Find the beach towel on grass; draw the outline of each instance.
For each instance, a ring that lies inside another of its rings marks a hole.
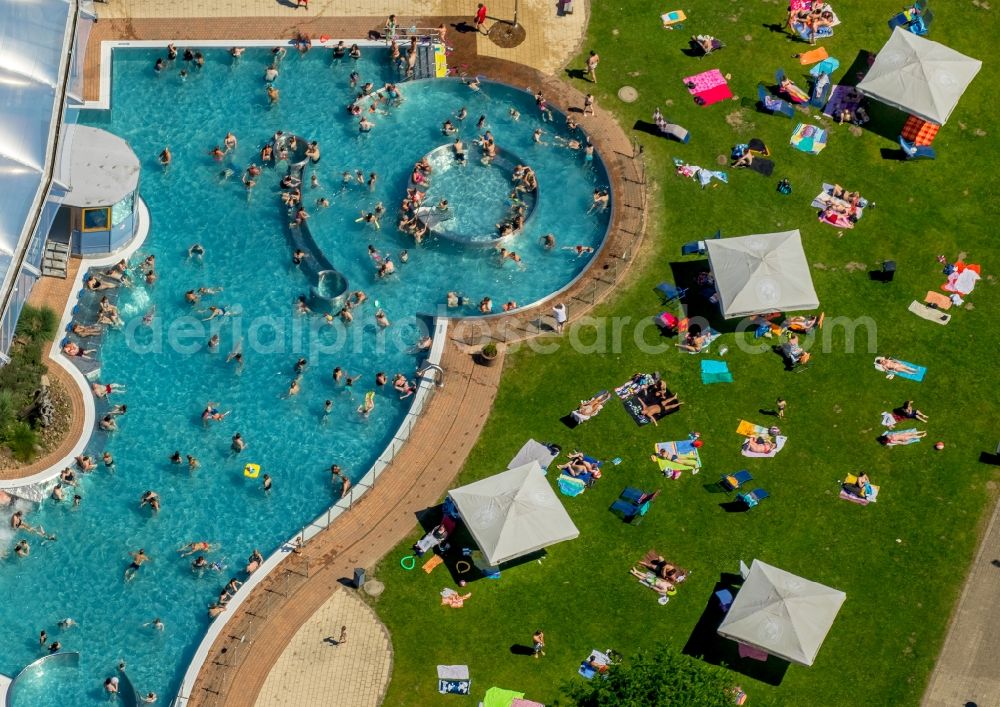
[[[933,308],[914,300],[911,303],[908,308],[909,311],[924,319],[934,322],[941,325],[947,325],[951,319],[951,315],[943,312],[938,308]]]
[[[697,95],[718,86],[726,84],[726,80],[719,69],[714,69],[690,76],[682,79],[689,92],[693,95]]]
[[[768,427],[755,424],[745,420],[740,420],[737,430],[737,434],[744,437],[763,437],[769,439],[771,438],[770,432]]]
[[[745,443],[741,450],[742,455],[746,457],[757,458],[773,458],[782,450],[787,440],[786,436],[779,435],[774,438],[776,447],[772,451],[767,453],[751,452],[745,448]]]
[[[799,54],[799,60],[801,65],[803,66],[816,63],[828,58],[829,55],[825,47],[820,47],[815,49]]]
[[[823,111],[824,114],[830,117],[837,117],[843,110],[848,109],[853,113],[860,105],[861,95],[853,86],[839,85],[833,85],[830,97]]]
[[[653,459],[663,473],[689,471],[696,474],[701,468],[702,464],[698,448],[693,446],[693,440],[689,439],[680,441],[662,442],[655,445],[656,454]]]
[[[746,168],[763,176],[768,177],[772,175],[774,170],[774,162],[769,159],[755,156]]]
[[[442,694],[469,694],[471,683],[468,665],[437,665],[438,683],[438,691]]]
[[[489,688],[484,696],[482,703],[483,707],[510,707],[515,699],[524,698],[524,693],[519,691],[510,690],[494,686]]]
[[[877,363],[874,364],[876,370],[887,373],[887,378],[894,376],[904,378],[918,382],[922,382],[927,371],[926,367],[900,360],[898,360],[899,364],[915,369],[915,373],[897,371],[887,372],[882,366]]]
[[[902,442],[889,442],[884,446],[904,446],[920,442],[924,438],[911,438],[910,440]],[[917,432],[917,428],[910,428],[910,429],[895,431],[895,432],[900,434],[904,433],[908,433]]]
[[[622,399],[623,405],[628,413],[638,425],[642,426],[650,423],[650,418],[642,412],[643,401],[650,405],[659,402],[650,395],[650,399],[644,401],[638,394]],[[679,410],[679,407],[673,407],[655,415],[657,421]],[[668,399],[674,394],[668,389],[666,393]]]
[[[615,388],[615,392],[618,397],[623,400],[634,395],[642,388],[654,382],[655,378],[653,374],[644,373],[634,377],[625,383]]]
[[[728,183],[728,176],[726,172],[722,171],[705,169],[693,164],[688,164],[679,159],[675,158],[674,163],[676,168],[675,173],[680,176],[686,177],[696,180],[704,188],[710,183],[713,178],[724,183]]]
[[[960,261],[954,264],[955,270],[949,275],[948,280],[945,284],[941,286],[942,290],[955,293],[964,296],[972,292],[976,283],[981,277],[981,267],[977,264],[973,264],[967,265]]]
[[[826,147],[827,139],[827,131],[817,126],[803,123],[799,123],[795,129],[790,139],[790,144],[798,150],[811,154],[817,154]]]
[[[586,484],[582,479],[565,474],[561,474],[558,480],[559,489],[562,494],[570,497],[574,497],[583,493],[586,489]]]
[[[880,487],[876,485],[870,484],[868,486],[870,490],[868,494],[863,498],[850,493],[843,487],[846,485],[857,485],[858,477],[852,474],[847,474],[841,487],[840,498],[856,503],[864,506],[876,502],[879,493]]]
[[[701,361],[701,376],[703,384],[726,383],[733,383],[733,377],[728,368],[728,364],[724,361],[705,359]]]

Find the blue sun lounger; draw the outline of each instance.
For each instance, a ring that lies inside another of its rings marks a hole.
[[[749,492],[738,494],[737,498],[750,509],[756,506],[763,500],[770,497],[770,494],[762,488],[759,488]]]
[[[760,106],[763,112],[782,115],[787,118],[792,118],[795,114],[795,108],[788,102],[771,95],[763,84],[758,84],[758,95]]]

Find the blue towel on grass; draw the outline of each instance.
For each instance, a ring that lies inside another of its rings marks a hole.
[[[922,382],[927,372],[927,368],[913,363],[896,359],[905,366],[915,369],[914,373],[898,371],[892,371],[892,374],[896,377],[900,377],[918,382]],[[884,370],[877,365],[876,365],[877,370]]]
[[[926,367],[903,361],[900,362],[915,369],[915,373],[902,372],[898,371],[894,372],[896,376],[904,378],[918,382],[922,382],[927,371]]]
[[[701,375],[703,384],[724,383],[733,383],[733,377],[729,371],[727,363],[724,361],[706,359],[701,360]]]
[[[564,474],[559,477],[558,482],[559,489],[562,494],[567,496],[574,497],[584,492],[586,488],[586,483],[581,479]]]

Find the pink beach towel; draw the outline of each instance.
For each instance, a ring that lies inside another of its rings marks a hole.
[[[715,87],[726,84],[726,80],[718,69],[714,69],[702,73],[684,78],[683,81],[691,94],[698,95]]]
[[[703,106],[710,105],[733,97],[728,85],[723,84],[712,88],[696,95],[695,98],[698,103]]]

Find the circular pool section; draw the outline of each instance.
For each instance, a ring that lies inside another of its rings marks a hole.
[[[426,191],[425,206],[417,210],[417,215],[434,234],[461,244],[474,247],[492,247],[512,239],[517,233],[502,237],[498,234],[500,225],[510,220],[517,206],[524,207],[525,228],[535,209],[540,187],[530,192],[516,191],[513,176],[516,167],[525,163],[508,150],[498,149],[495,157],[487,164],[478,155],[478,145],[467,146],[468,152],[465,159],[457,158],[452,145],[442,145],[424,156],[432,166],[432,174]],[[442,199],[448,202],[448,209],[438,208]]]

